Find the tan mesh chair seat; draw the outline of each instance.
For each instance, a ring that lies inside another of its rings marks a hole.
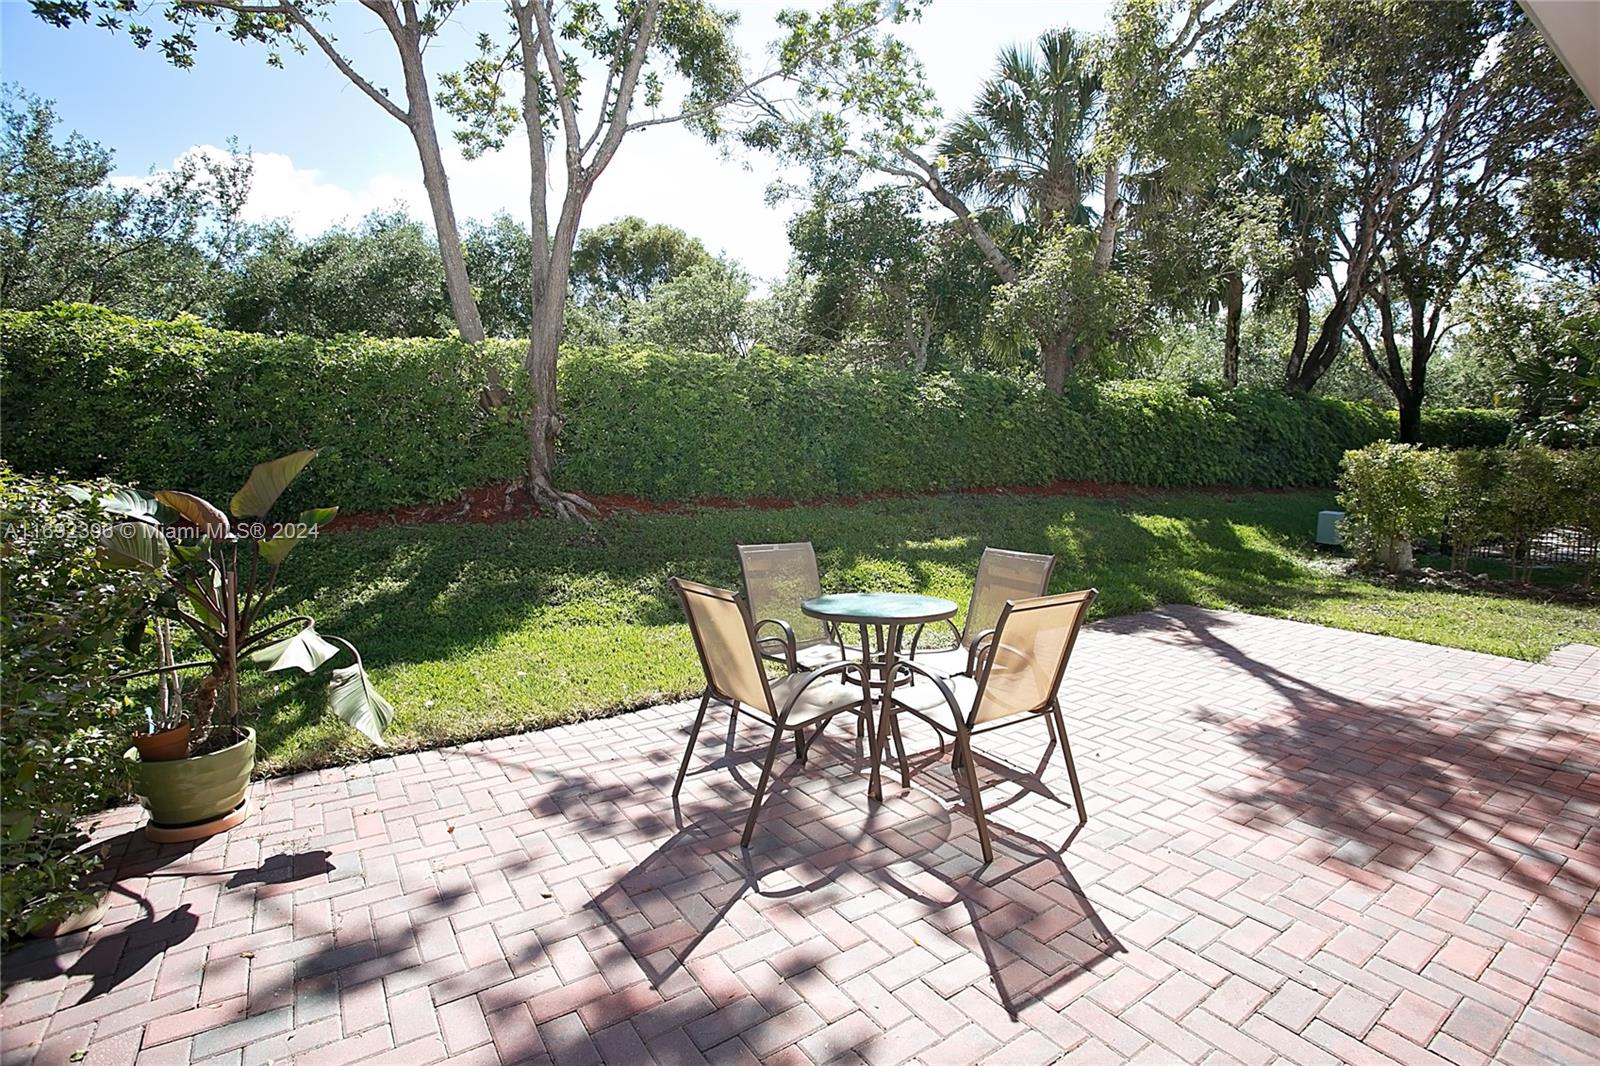
[[[1055,562],[1053,555],[986,548],[981,557],[965,621],[957,636],[957,646],[952,649],[924,650],[916,647],[921,632],[913,640],[913,656],[916,661],[947,676],[977,672],[972,653],[974,645],[986,640],[1009,602],[1043,596],[1047,593]]]
[[[770,684],[770,689],[775,702],[781,707],[788,707],[784,727],[794,729],[809,725],[816,721],[840,713],[857,713],[861,700],[861,686],[841,681],[838,675],[819,677],[820,671],[815,670],[787,676]],[[771,717],[757,711],[759,717]]]
[[[1087,821],[1080,785],[1057,695],[1074,643],[1096,594],[1093,589],[1061,595],[1014,600],[1004,604],[975,676],[942,677],[928,667],[920,656],[909,665],[917,680],[911,685],[896,687],[893,693],[896,703],[942,733],[956,737],[953,766],[964,765],[985,861],[992,861],[992,849],[970,750],[970,737],[975,734],[1043,717],[1063,750],[1080,823]]]
[[[733,592],[673,577],[670,582],[680,597],[707,682],[673,789],[674,798],[680,792],[708,706],[713,699],[728,703],[736,716],[742,710],[774,730],[742,838],[744,846],[749,843],[780,742],[785,730],[794,734],[799,761],[805,762],[806,743],[802,729],[815,725],[818,731],[835,714],[846,713],[864,717],[862,687],[843,681],[847,666],[842,660],[822,668],[792,674],[775,681],[768,679],[748,602]],[[903,773],[907,773],[903,748],[899,753]]]
[[[956,700],[954,708],[940,688],[926,678],[920,679],[914,684],[897,686],[893,693],[894,701],[946,733],[954,735],[958,728],[958,718],[963,721],[967,718],[975,700],[978,686],[976,679],[961,674],[943,679]],[[919,665],[925,662],[920,654],[916,660]]]

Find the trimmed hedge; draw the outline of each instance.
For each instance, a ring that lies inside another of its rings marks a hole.
[[[1395,416],[1372,405],[1254,390],[1139,382],[1081,384],[1061,399],[1035,385],[988,373],[936,374],[847,370],[820,361],[759,355],[742,360],[686,353],[577,349],[563,353],[561,387],[567,417],[559,478],[568,488],[658,500],[760,497],[790,498],[1084,481],[1170,486],[1221,484],[1276,487],[1331,484],[1344,451],[1393,436]],[[518,411],[520,342],[492,342],[478,350],[452,340],[276,337],[215,331],[191,320],[148,322],[76,304],[32,312],[0,312],[0,387],[5,405],[4,453],[19,469],[102,475],[226,497],[252,464],[309,445],[323,454],[290,493],[360,511],[449,499],[469,487],[516,477],[522,469],[525,441],[517,420],[484,415],[475,402],[489,364],[501,368]],[[1430,430],[1445,444],[1456,434],[1493,434],[1498,414],[1433,412]]]

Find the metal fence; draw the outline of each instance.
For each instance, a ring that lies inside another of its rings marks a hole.
[[[1537,564],[1569,564],[1592,565],[1600,560],[1600,537],[1591,531],[1579,528],[1562,528],[1547,531],[1531,538],[1524,548],[1516,553],[1519,562],[1531,561]],[[1471,558],[1506,559],[1509,555],[1506,544],[1502,541],[1492,541],[1480,545],[1471,552]]]

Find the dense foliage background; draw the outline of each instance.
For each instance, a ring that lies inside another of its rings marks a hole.
[[[850,366],[759,351],[739,360],[704,354],[618,347],[568,349],[562,360],[562,400],[569,417],[560,476],[570,488],[658,500],[753,496],[791,498],[1081,481],[1160,485],[1330,485],[1344,451],[1394,434],[1394,416],[1375,405],[1256,389],[1149,381],[1080,382],[1059,398],[1029,378],[982,371],[932,373]],[[224,498],[253,464],[304,446],[321,450],[317,465],[295,489],[312,502],[338,501],[348,512],[447,499],[468,488],[515,477],[523,470],[524,431],[518,419],[517,345],[493,340],[478,349],[455,340],[277,337],[214,330],[193,320],[146,322],[88,306],[59,305],[36,312],[0,312],[0,386],[8,401],[4,454],[21,469],[103,475]],[[1440,445],[1502,443],[1512,420],[1496,412],[1444,411],[1430,415],[1428,434]],[[509,402],[485,412],[475,399],[490,367],[499,368],[509,387]]]
[[[141,613],[150,590],[140,575],[100,565],[94,526],[106,520],[95,501],[110,485],[90,485],[86,503],[53,480],[24,477],[0,464],[0,642],[5,648],[5,667],[0,677],[0,933],[7,940],[67,916],[95,896],[85,879],[99,869],[99,855],[82,849],[88,840],[80,819],[124,791],[118,759],[136,725],[130,725],[121,690],[107,680],[126,656],[122,638],[133,618]]]

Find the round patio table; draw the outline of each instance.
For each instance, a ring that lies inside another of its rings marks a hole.
[[[878,672],[881,689],[880,721],[871,738],[871,770],[868,798],[881,801],[881,758],[886,735],[892,730],[899,745],[899,736],[892,696],[895,680],[898,651],[905,627],[939,621],[953,617],[958,606],[950,600],[923,595],[892,593],[842,593],[821,596],[802,602],[802,612],[808,616],[838,625],[857,625],[861,630],[863,703],[868,705],[870,721],[871,688],[875,686],[870,674]],[[902,787],[910,787],[901,744]],[[875,656],[868,635],[869,629],[877,634],[879,651]]]

